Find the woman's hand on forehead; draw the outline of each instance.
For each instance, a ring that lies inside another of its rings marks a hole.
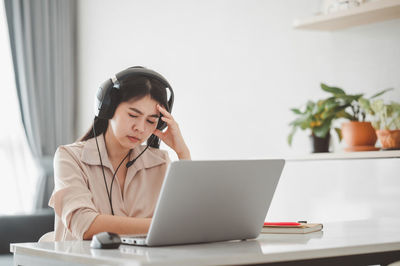
[[[162,115],[160,119],[164,121],[167,125],[167,129],[163,132],[157,129],[153,133],[158,137],[171,148],[175,151],[180,159],[185,159],[190,160],[190,153],[181,133],[178,123],[174,119],[172,115],[164,108],[161,105],[157,104],[157,108]]]

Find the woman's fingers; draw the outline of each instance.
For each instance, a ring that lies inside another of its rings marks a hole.
[[[161,131],[157,129],[153,132],[154,135],[158,137],[162,140],[164,140],[165,136],[164,132]]]
[[[173,124],[177,124],[176,123],[173,119],[168,118],[164,116],[160,118],[162,119],[161,120],[165,121],[167,124],[169,126]]]
[[[172,120],[172,115],[165,109],[160,105],[158,103],[157,106],[159,110],[163,115],[165,117],[171,118]]]
[[[164,132],[157,129],[154,130],[153,134],[158,137],[166,144],[174,150],[177,154],[179,159],[190,159],[190,152],[187,147],[184,141],[177,123],[172,116],[172,115],[159,105],[156,106],[162,115],[160,119],[167,124],[167,128]]]

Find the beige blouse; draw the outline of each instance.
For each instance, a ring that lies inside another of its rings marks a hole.
[[[49,206],[55,209],[55,241],[83,239],[84,234],[98,214],[111,214],[111,210],[95,140],[93,138],[83,142],[78,142],[68,145],[60,146],[55,153],[54,162],[54,169],[55,187],[49,202]],[[167,167],[170,161],[167,151],[165,151],[149,147],[127,171],[123,194],[117,177],[115,177],[112,192],[112,202],[115,215],[132,217],[151,218],[153,214]],[[104,172],[109,190],[114,170],[108,158],[103,135],[97,137],[104,168]],[[136,157],[147,146],[139,146],[133,150],[130,156],[130,160]]]

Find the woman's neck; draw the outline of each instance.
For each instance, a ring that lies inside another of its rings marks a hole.
[[[120,144],[112,133],[108,128],[104,134],[104,136],[105,144],[108,156],[111,162],[115,161],[119,161],[127,155],[129,151],[130,150],[126,148],[120,145]]]

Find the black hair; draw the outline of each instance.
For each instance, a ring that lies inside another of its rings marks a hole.
[[[148,95],[169,111],[168,104],[167,88],[159,81],[157,79],[145,77],[134,77],[136,78],[122,80],[120,83],[120,88],[117,92],[117,97],[118,101],[116,109],[121,102],[127,102],[135,98],[139,100],[140,99]],[[103,119],[95,117],[94,121],[92,125],[84,136],[77,140],[80,141],[85,141],[94,137],[93,129],[94,127],[97,136],[105,133],[108,127],[108,119]],[[150,138],[146,143],[152,147],[159,148],[159,139]]]

